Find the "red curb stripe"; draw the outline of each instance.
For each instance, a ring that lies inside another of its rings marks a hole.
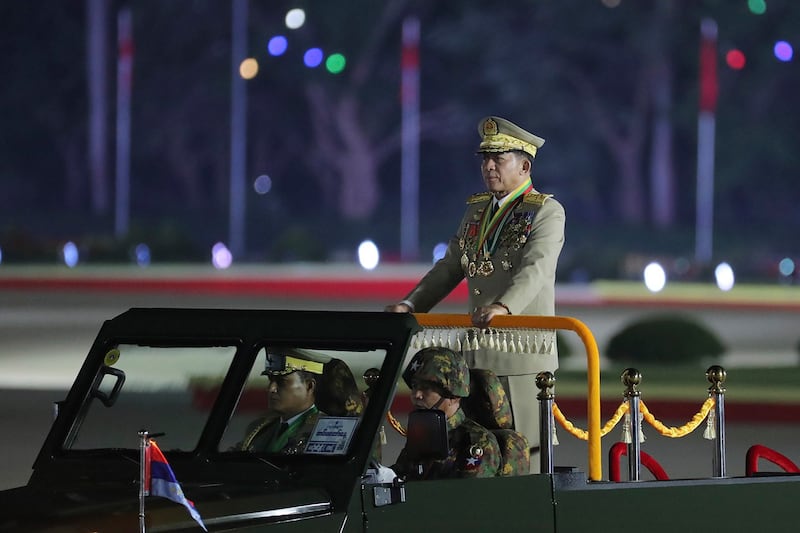
[[[385,302],[396,301],[415,287],[416,281],[406,280],[310,279],[295,280],[291,279],[271,280],[267,279],[215,279],[211,278],[177,279],[96,278],[86,279],[41,279],[14,278],[0,280],[0,289],[26,290],[152,292],[207,294],[248,294],[270,296],[289,296],[303,298],[315,298],[331,300],[380,300]],[[462,282],[448,297],[449,302],[466,302],[468,294],[466,284]]]

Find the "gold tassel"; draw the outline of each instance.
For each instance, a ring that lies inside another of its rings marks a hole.
[[[630,413],[626,412],[623,422],[622,431],[621,441],[627,444],[632,443],[631,430]]]
[[[707,418],[707,422],[706,427],[703,434],[704,439],[709,440],[714,440],[717,438],[716,431],[716,414],[714,409],[711,409],[708,413]]]

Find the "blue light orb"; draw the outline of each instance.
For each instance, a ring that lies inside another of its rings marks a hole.
[[[780,260],[778,267],[779,272],[782,276],[787,277],[791,276],[794,274],[796,266],[794,261],[790,257],[786,257]]]
[[[774,46],[774,54],[777,59],[783,62],[788,62],[792,60],[793,56],[793,50],[792,45],[785,41],[777,41]]]
[[[322,63],[323,59],[323,51],[319,48],[310,48],[305,52],[304,57],[304,64],[309,68],[316,68]]]
[[[232,254],[225,244],[221,242],[217,242],[212,248],[212,265],[217,269],[226,269],[230,267],[233,259]]]
[[[273,56],[279,56],[285,53],[288,47],[288,43],[287,38],[281,35],[278,35],[271,38],[268,43],[267,48],[269,54]]]
[[[79,251],[75,243],[70,241],[63,245],[62,252],[62,258],[66,266],[70,268],[74,268],[77,264],[79,260]]]
[[[257,194],[262,195],[269,193],[272,187],[272,180],[269,175],[264,174],[257,177],[253,184],[254,189]]]
[[[146,267],[150,265],[151,258],[149,245],[142,243],[136,245],[134,252],[135,260],[137,265],[141,267]]]

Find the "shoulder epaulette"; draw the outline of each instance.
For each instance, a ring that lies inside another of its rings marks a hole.
[[[483,192],[481,193],[477,193],[470,196],[467,200],[466,204],[471,204],[485,201],[489,200],[492,196],[492,194],[488,192]]]
[[[539,205],[543,205],[547,199],[553,196],[552,194],[548,194],[536,193],[532,192],[525,195],[524,199],[524,203]]]

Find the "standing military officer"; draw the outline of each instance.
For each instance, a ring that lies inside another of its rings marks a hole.
[[[486,328],[494,316],[507,314],[550,315],[555,314],[554,293],[556,266],[564,241],[565,212],[562,205],[549,195],[540,193],[532,186],[531,171],[534,158],[545,140],[502,118],[491,116],[481,120],[478,127],[482,139],[477,152],[483,154],[481,170],[487,191],[468,197],[466,211],[455,235],[451,240],[445,254],[403,300],[385,309],[394,312],[427,312],[444,298],[466,277],[468,285],[472,324],[479,328]],[[553,372],[558,366],[554,331],[550,340],[539,353],[522,356],[491,349],[483,349],[465,354],[471,367],[492,369],[502,379],[512,405],[515,429],[523,433],[532,445],[539,443],[539,420],[535,381],[536,373],[547,370]],[[539,462],[532,458],[531,469],[538,472]]]

